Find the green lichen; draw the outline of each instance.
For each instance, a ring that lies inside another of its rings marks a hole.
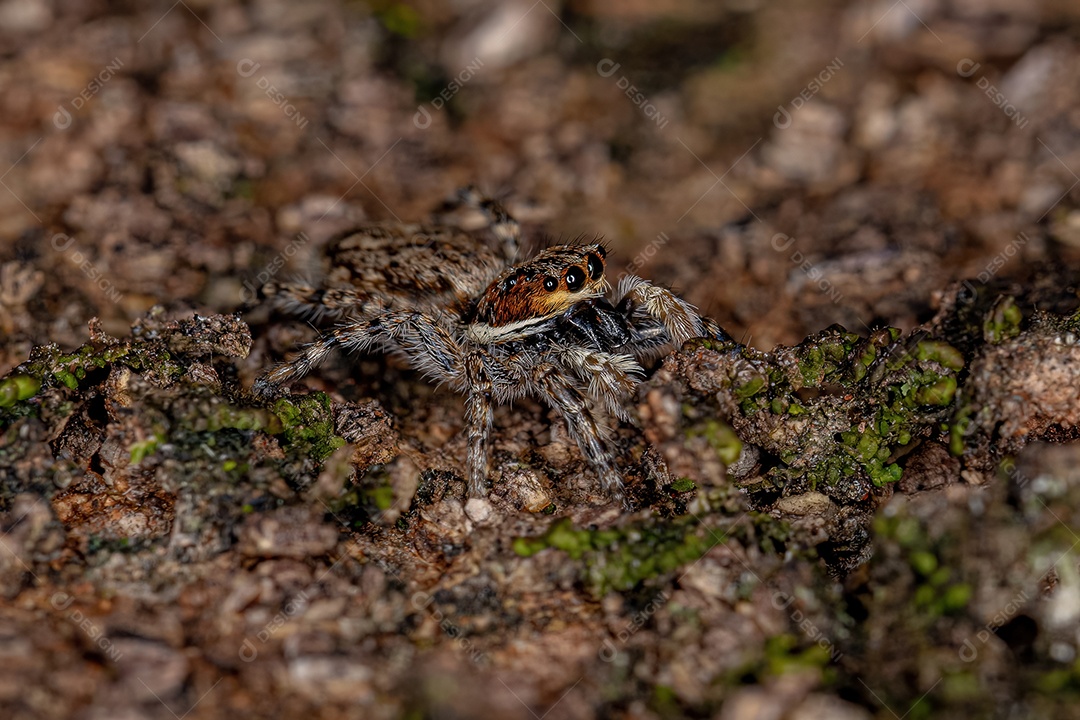
[[[734,394],[741,399],[752,397],[757,394],[767,386],[768,382],[764,377],[757,377],[752,379],[743,385],[735,389]]]
[[[120,365],[166,382],[178,379],[186,372],[184,366],[164,347],[164,343],[136,339],[102,346],[98,344],[88,343],[69,353],[62,353],[57,345],[53,344],[35,347],[28,360],[19,367],[16,372],[0,383],[5,383],[20,378],[24,388],[29,386],[25,383],[36,382],[39,388],[60,385],[74,391],[94,372],[104,370],[113,365]],[[20,399],[24,400],[34,396],[36,392]]]
[[[874,363],[878,356],[878,347],[873,344],[868,344],[860,353],[855,356],[853,368],[853,379],[857,382],[861,381],[867,374]]]
[[[208,414],[204,415],[199,428],[214,432],[225,429],[231,429],[243,431],[261,431],[273,435],[280,434],[285,430],[279,415],[266,409],[256,408],[240,408],[227,403],[216,403]]]
[[[781,462],[765,472],[766,485],[755,485],[755,490],[806,490],[820,488],[847,503],[864,499],[871,485],[879,487],[899,480],[903,471],[896,458],[913,439],[936,433],[957,393],[957,372],[965,366],[962,354],[946,342],[925,337],[925,332],[905,339],[897,328],[879,329],[865,339],[836,325],[795,346],[766,353],[743,347],[729,348],[716,365],[731,367],[720,393],[731,398],[727,405],[739,409],[731,422],[740,437],[772,453]],[[733,443],[724,463],[731,464],[740,456]],[[704,431],[692,426],[687,434],[709,435],[709,426]]]
[[[679,702],[678,696],[672,687],[665,685],[656,685],[653,688],[649,703],[650,708],[661,717],[667,717],[674,718],[685,717]]]
[[[1016,303],[1015,299],[1010,296],[1003,296],[995,303],[983,322],[983,336],[987,343],[996,344],[1020,334],[1023,317],[1023,313]]]
[[[321,463],[338,448],[346,444],[345,439],[335,434],[329,395],[321,392],[317,392],[289,399],[285,398],[279,399],[272,408],[281,424],[287,446],[297,453],[309,456]]]
[[[931,384],[917,388],[914,398],[917,403],[921,405],[943,406],[951,403],[956,391],[957,385],[956,377],[939,377]]]
[[[799,673],[811,669],[823,670],[832,659],[828,649],[819,644],[814,644],[804,648],[805,642],[790,633],[771,636],[766,641],[764,651],[764,666],[760,675],[777,677],[792,673]]]
[[[859,336],[853,333],[849,333],[839,328],[832,328],[822,333],[816,342],[804,343],[799,346],[796,354],[801,381],[804,387],[814,387],[834,377],[844,369],[855,345],[859,340]]]
[[[362,493],[365,500],[382,512],[389,510],[393,506],[394,494],[393,486],[388,485],[378,486],[380,487],[365,488]]]
[[[949,426],[949,445],[950,453],[957,457],[962,456],[966,447],[966,439],[973,425],[975,408],[970,405],[965,405],[958,410]]]
[[[772,635],[761,645],[746,652],[742,661],[722,676],[725,685],[733,687],[743,686],[752,680],[756,684],[765,684],[787,675],[797,675],[804,676],[810,673],[817,675],[826,684],[835,681],[836,672],[831,663],[840,657],[840,653],[828,638],[816,634],[816,626],[808,623],[803,629],[804,634],[815,633],[814,639],[788,632]]]
[[[0,381],[0,408],[11,407],[36,395],[41,386],[41,380],[27,375],[14,375]]]
[[[696,560],[726,537],[725,533],[704,527],[691,518],[681,518],[674,522],[637,525],[616,529],[589,530],[575,528],[568,517],[555,521],[541,537],[517,537],[512,544],[514,552],[525,558],[550,548],[562,551],[575,561],[579,561],[583,582],[597,598],[611,591],[628,591],[643,582],[675,570]]]
[[[731,426],[716,418],[709,418],[703,422],[689,428],[686,432],[686,437],[701,437],[705,439],[723,463],[727,466],[732,464],[739,458],[743,444]]]
[[[959,350],[944,342],[926,340],[919,343],[916,347],[915,358],[920,361],[933,361],[948,369],[959,370],[963,368],[965,364],[963,356]]]
[[[78,382],[80,378],[79,374],[74,373],[61,369],[53,371],[53,376],[69,389],[74,390],[78,388]]]
[[[697,485],[690,478],[682,477],[671,483],[669,487],[673,492],[689,492],[697,489]]]
[[[131,464],[138,464],[146,457],[154,453],[159,445],[163,440],[159,435],[146,440],[135,443],[130,447],[130,460]]]
[[[917,519],[909,516],[901,517],[878,516],[875,520],[875,532],[885,541],[894,542],[910,566],[915,583],[912,599],[914,608],[925,618],[935,618],[964,611],[970,601],[973,591],[971,585],[960,579],[954,567],[945,558],[947,538],[933,539]]]
[[[1035,682],[1035,690],[1046,695],[1054,695],[1068,691],[1075,696],[1080,690],[1080,662],[1076,662],[1073,667],[1051,670],[1040,675]]]
[[[420,33],[422,26],[422,20],[420,15],[415,9],[404,3],[391,3],[377,14],[378,19],[391,34],[410,39],[415,37]]]

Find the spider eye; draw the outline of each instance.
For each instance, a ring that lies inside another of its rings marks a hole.
[[[506,279],[503,283],[503,290],[507,292],[511,290],[517,283],[518,279],[516,275]]]
[[[597,280],[602,276],[604,269],[604,264],[601,258],[594,254],[589,254],[587,258],[587,266],[590,278],[593,280]]]
[[[546,276],[543,282],[543,286],[546,291],[551,292],[557,289],[558,285],[558,279],[552,276]]]
[[[579,290],[583,285],[585,281],[585,276],[583,271],[577,267],[571,267],[566,270],[565,277],[568,289],[572,292]]]

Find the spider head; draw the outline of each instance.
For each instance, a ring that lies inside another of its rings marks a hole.
[[[543,251],[533,259],[513,267],[503,273],[490,284],[477,303],[471,325],[474,335],[490,340],[510,339],[534,324],[559,315],[577,303],[587,299],[602,296],[609,286],[604,276],[606,249],[599,244],[553,246]]]

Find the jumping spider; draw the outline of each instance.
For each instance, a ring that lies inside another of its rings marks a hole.
[[[459,192],[457,206],[480,213],[487,227],[470,231],[442,224],[376,223],[339,235],[329,243],[327,288],[300,284],[267,284],[262,291],[277,307],[313,318],[329,316],[341,322],[303,349],[295,359],[270,371],[256,382],[256,391],[266,395],[282,384],[306,375],[337,346],[347,351],[365,351],[375,348],[404,356],[415,369],[465,395],[468,448],[466,478],[469,497],[487,495],[487,445],[492,426],[493,403],[507,403],[526,394],[540,399],[561,414],[573,438],[599,477],[601,488],[611,499],[624,503],[623,482],[607,448],[609,433],[590,405],[593,400],[619,419],[630,420],[623,404],[643,374],[641,362],[659,356],[665,348],[702,335],[728,339],[720,327],[669,291],[635,276],[623,277],[611,299],[605,273],[606,247],[596,241],[550,246],[525,262],[515,262],[521,229],[500,205],[468,189]]]

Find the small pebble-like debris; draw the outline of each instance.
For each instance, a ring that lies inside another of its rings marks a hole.
[[[465,513],[473,523],[479,526],[488,525],[495,516],[495,510],[489,500],[485,498],[469,498],[465,504]]]
[[[538,472],[530,468],[518,467],[505,472],[499,482],[499,492],[504,493],[507,500],[517,509],[531,513],[541,512],[552,503],[552,495],[550,489],[550,483],[544,481]]]

